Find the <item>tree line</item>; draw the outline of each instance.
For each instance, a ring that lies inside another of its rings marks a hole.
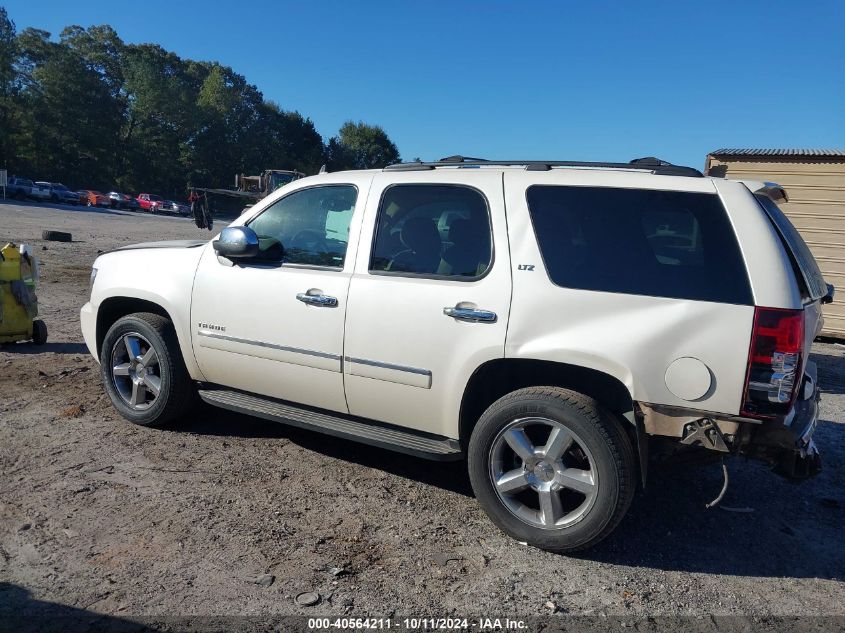
[[[82,187],[133,192],[149,191],[183,198],[187,185],[218,187],[232,185],[236,173],[256,174],[267,168],[296,169],[311,174],[325,164],[329,170],[381,167],[400,160],[398,149],[381,127],[347,121],[335,136],[324,142],[309,118],[267,99],[241,75],[220,63],[184,59],[156,44],[126,44],[111,26],[67,26],[55,41],[47,31],[28,27],[18,33],[6,10],[0,6],[0,167],[14,174]]]

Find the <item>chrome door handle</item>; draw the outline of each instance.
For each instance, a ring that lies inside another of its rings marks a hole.
[[[447,316],[460,320],[471,322],[494,322],[498,319],[496,313],[491,311],[471,308],[453,307],[445,307],[442,312]]]
[[[318,294],[299,293],[295,296],[298,300],[309,305],[312,305],[324,307],[335,307],[339,304],[337,298],[328,295]]]

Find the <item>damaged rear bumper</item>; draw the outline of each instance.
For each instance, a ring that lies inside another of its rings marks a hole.
[[[750,457],[761,458],[773,464],[776,472],[790,479],[801,479],[817,475],[821,469],[821,458],[813,439],[818,423],[820,395],[817,379],[816,363],[808,362],[795,406],[788,416],[782,420],[766,421],[754,430],[749,444],[742,452]]]
[[[818,422],[820,396],[815,363],[808,361],[796,403],[788,416],[771,420],[764,420],[644,403],[638,403],[644,431],[648,436],[661,436],[674,439],[677,447],[701,448],[726,454],[739,454],[764,461],[773,466],[775,472],[789,479],[804,479],[818,474],[821,469],[821,459],[813,438]]]

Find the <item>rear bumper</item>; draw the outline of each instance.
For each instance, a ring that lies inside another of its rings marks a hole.
[[[773,464],[776,472],[790,479],[801,479],[813,476],[821,471],[821,458],[813,439],[818,422],[820,395],[817,379],[816,364],[810,361],[807,365],[796,404],[788,416],[782,420],[766,422],[756,429],[750,444],[745,451],[749,456],[762,458]]]

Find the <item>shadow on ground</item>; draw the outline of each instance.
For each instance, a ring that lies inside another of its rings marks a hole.
[[[436,462],[375,447],[254,417],[243,415],[202,404],[191,421],[184,420],[174,427],[174,431],[218,436],[285,439],[307,449],[336,459],[353,462],[411,480],[423,482],[465,496],[473,496],[464,461]]]
[[[823,353],[820,351],[814,351],[810,359],[817,363],[818,383],[822,394],[845,394],[845,376],[842,369],[843,365],[843,358],[842,354],[830,353]]]
[[[845,579],[845,545],[841,536],[845,518],[842,477],[835,463],[845,462],[845,425],[823,421],[818,436],[821,444],[831,449],[828,457],[834,465],[816,478],[799,484],[791,483],[770,472],[765,465],[738,458],[729,459],[730,485],[722,505],[728,508],[705,509],[705,504],[715,498],[723,483],[719,464],[689,468],[667,466],[652,468],[646,488],[638,493],[628,514],[608,539],[579,557],[619,565],[692,572],[748,576]],[[473,496],[464,462],[433,462],[206,406],[194,420],[180,424],[178,431],[223,436],[284,438],[304,448],[338,459],[363,465],[469,497]]]
[[[66,631],[115,631],[121,633],[143,633],[160,630],[137,622],[56,603],[37,600],[33,598],[28,590],[23,587],[5,582],[0,582],[0,630],[17,632],[62,633]]]
[[[67,211],[116,215],[122,215],[125,213],[110,208],[94,207],[88,207],[84,205],[74,205],[46,202],[25,201],[8,199],[4,201],[0,198],[0,203],[10,204],[25,208],[43,209],[45,208],[56,211]]]
[[[307,631],[305,617],[265,616],[161,616],[119,617],[55,603],[34,599],[25,587],[0,581],[0,631],[19,633],[67,633],[72,632],[145,633],[177,631],[181,633],[209,633],[221,631],[243,631],[247,633],[263,633],[267,631]]]
[[[5,344],[0,348],[4,352],[18,354],[31,355],[47,353],[68,354],[88,354],[88,347],[82,343],[72,343],[48,342],[41,345],[36,345],[30,342],[25,343],[15,343]]]

